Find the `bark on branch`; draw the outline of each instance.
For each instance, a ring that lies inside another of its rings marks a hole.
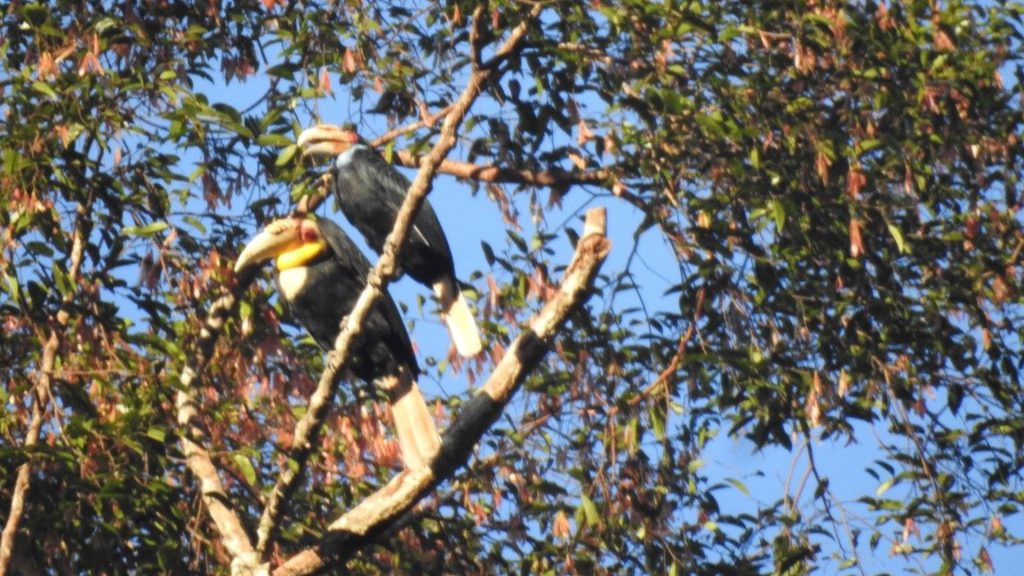
[[[605,235],[605,208],[597,208],[588,212],[586,228],[557,293],[529,323],[527,327],[513,343],[481,389],[464,406],[462,411],[444,435],[441,449],[430,467],[414,471],[406,471],[330,525],[330,534],[318,546],[299,553],[273,572],[273,576],[295,576],[311,574],[346,561],[381,534],[389,531],[425,496],[467,462],[474,447],[498,418],[525,378],[547,352],[553,338],[574,310],[578,309],[586,300],[600,266],[609,252],[611,244]]]
[[[509,168],[493,165],[481,165],[461,161],[444,159],[436,169],[436,173],[443,174],[470,181],[495,184],[521,184],[531,186],[557,188],[578,185],[594,185],[612,188],[616,180],[616,167],[587,170],[562,170],[558,169],[532,170]],[[297,211],[303,213],[315,211],[329,195],[330,175],[324,174],[320,190],[303,198]],[[430,161],[428,156],[414,154],[406,149],[395,152],[395,157],[402,166],[413,168],[420,168]],[[642,209],[647,209],[646,205],[636,198],[628,195],[628,192],[618,191],[618,195],[623,196],[633,204]]]
[[[468,180],[491,183],[507,183],[524,184],[533,186],[554,187],[587,184],[601,185],[610,184],[614,177],[614,170],[606,168],[582,171],[554,170],[545,170],[537,171],[507,168],[491,165],[481,165],[465,162],[446,160],[438,168],[438,172]],[[425,161],[424,157],[403,150],[397,152],[397,157],[404,166],[418,168]]]

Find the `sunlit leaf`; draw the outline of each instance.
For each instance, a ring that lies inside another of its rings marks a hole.
[[[141,227],[131,226],[125,227],[123,231],[124,234],[130,236],[146,237],[151,236],[169,228],[169,224],[167,222],[157,221]]]

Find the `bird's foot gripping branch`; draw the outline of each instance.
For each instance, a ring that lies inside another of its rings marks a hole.
[[[605,235],[605,209],[597,208],[587,212],[584,233],[554,297],[527,324],[479,390],[469,399],[443,436],[439,450],[424,463],[402,473],[332,523],[319,544],[293,554],[272,570],[273,575],[311,574],[341,564],[381,536],[400,526],[408,513],[441,482],[449,478],[469,460],[473,447],[494,423],[526,377],[539,363],[568,317],[586,301],[595,278],[612,245]],[[183,375],[177,402],[183,433],[182,445],[190,471],[198,478],[205,507],[229,554],[233,574],[270,574],[269,544],[282,527],[284,507],[316,443],[312,442],[326,417],[326,407],[333,397],[334,387],[320,388],[310,397],[306,413],[296,429],[296,439],[302,438],[287,455],[289,462],[264,502],[232,503],[210,455],[211,448],[202,432],[201,403],[197,381],[228,316],[234,311],[239,297],[255,277],[252,268],[241,269],[237,284],[212,307],[199,338],[196,356]],[[341,346],[332,353],[325,372],[328,380],[337,381],[349,355],[348,346]],[[241,511],[255,509],[264,504],[255,542],[245,527],[255,524],[252,519],[241,519]]]

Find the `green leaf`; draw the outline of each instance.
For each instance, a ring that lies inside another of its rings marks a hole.
[[[749,497],[749,492],[747,488],[744,483],[737,479],[733,478],[726,478],[725,481],[732,485],[744,495]]]
[[[275,166],[279,168],[284,166],[291,162],[298,150],[298,146],[293,144],[286,147],[280,152],[275,161]]]
[[[37,81],[32,84],[32,89],[54,100],[58,100],[58,95],[49,85],[41,81]]]
[[[241,454],[236,453],[231,456],[233,461],[239,470],[246,482],[251,486],[257,486],[257,476],[256,471],[250,460]]]
[[[52,270],[57,287],[58,290],[62,296],[66,296],[71,295],[74,291],[74,286],[66,272],[59,266],[57,262],[53,262]]]
[[[905,254],[909,253],[903,234],[899,227],[893,223],[887,221],[887,227],[895,242],[898,250],[901,254]]]
[[[875,493],[876,497],[880,497],[892,487],[896,482],[896,478],[892,477],[882,482],[876,489]]]
[[[162,221],[157,221],[141,227],[129,226],[124,228],[124,234],[128,236],[149,237],[166,229],[169,228],[169,224]]]
[[[665,414],[661,405],[654,405],[649,411],[652,429],[657,440],[661,441],[665,439]]]
[[[592,527],[599,526],[601,523],[600,515],[596,505],[592,500],[585,495],[581,495],[581,500],[580,507],[583,512],[583,516],[587,526]]]
[[[19,286],[14,276],[13,276],[4,273],[4,277],[6,286],[4,291],[9,294],[11,298],[16,300],[20,297],[20,293]]]
[[[486,260],[489,266],[493,266],[496,260],[495,255],[491,246],[485,241],[481,241],[481,247],[484,254]]]
[[[855,153],[859,156],[871,151],[877,148],[881,145],[881,141],[878,139],[866,139],[857,143]]]
[[[32,25],[37,27],[46,22],[49,17],[49,11],[44,3],[28,3],[22,10],[22,14]]]
[[[69,147],[83,132],[85,128],[82,124],[76,123],[72,123],[67,126],[67,134],[65,142],[65,147]]]
[[[25,244],[25,247],[32,253],[39,256],[48,257],[53,256],[54,252],[51,246],[43,242],[35,241],[30,241]]]
[[[207,234],[207,229],[205,225],[199,219],[192,216],[185,216],[183,220],[197,230],[199,233],[204,235]]]
[[[771,209],[774,222],[776,226],[777,232],[781,234],[784,230],[786,222],[787,216],[784,204],[780,201],[772,201],[769,203]]]
[[[294,147],[294,143],[293,139],[282,134],[272,133],[266,133],[259,136],[256,141],[258,145],[276,147]]]

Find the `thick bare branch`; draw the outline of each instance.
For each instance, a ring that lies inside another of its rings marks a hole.
[[[57,331],[51,331],[43,349],[39,376],[34,387],[29,392],[32,396],[32,410],[30,422],[22,448],[28,451],[37,444],[49,401],[48,392],[59,343]],[[23,514],[25,497],[29,487],[33,464],[33,460],[31,456],[19,467],[11,500],[10,511],[0,541],[0,576],[5,575],[13,553],[15,537]]]
[[[475,445],[498,418],[527,375],[541,360],[549,348],[553,338],[572,312],[584,303],[595,277],[611,246],[605,235],[605,210],[598,207],[587,214],[587,226],[557,293],[529,323],[527,328],[512,344],[487,381],[472,399],[465,404],[463,410],[444,436],[442,446],[435,460],[429,468],[403,472],[384,487],[333,523],[330,528],[331,534],[317,547],[301,552],[273,572],[274,576],[295,576],[315,573],[345,561],[380,534],[390,529],[439,483],[453,475],[456,470],[467,462]]]

